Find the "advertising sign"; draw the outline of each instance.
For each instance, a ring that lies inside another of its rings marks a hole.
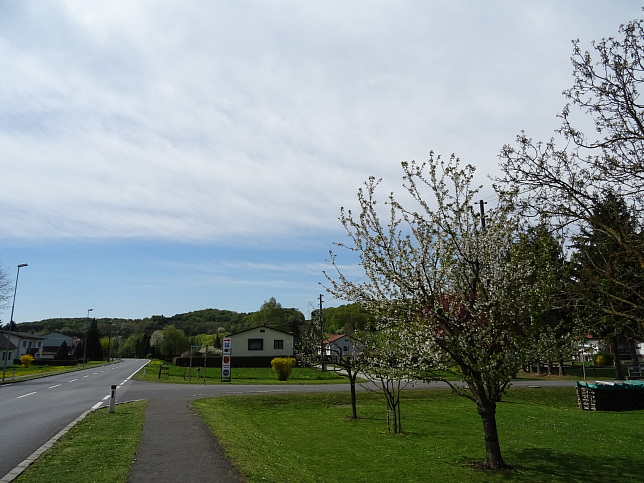
[[[231,382],[231,338],[224,338],[222,348],[222,360],[221,369],[222,367],[221,380],[223,382]]]

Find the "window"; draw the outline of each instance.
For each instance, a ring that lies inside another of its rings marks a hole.
[[[284,341],[282,340],[274,340],[274,349],[283,349],[284,347]]]
[[[22,344],[23,348],[26,347],[26,341],[24,340],[23,339]]]
[[[263,339],[248,339],[248,350],[251,351],[259,351],[263,350]]]

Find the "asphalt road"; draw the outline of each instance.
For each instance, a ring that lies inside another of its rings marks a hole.
[[[0,385],[0,431],[3,436],[3,450],[0,459],[0,478],[6,474],[83,413],[91,408],[109,404],[112,384],[117,386],[116,399],[132,382],[129,378],[141,368],[147,361],[130,359],[114,364],[5,385]]]

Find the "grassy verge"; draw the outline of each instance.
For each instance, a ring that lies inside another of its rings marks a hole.
[[[85,364],[84,366],[80,364],[73,366],[53,366],[47,365],[43,366],[37,365],[32,365],[29,367],[18,366],[18,365],[7,368],[5,375],[5,380],[10,382],[16,380],[23,380],[61,373],[77,371],[86,368],[90,368],[104,365],[108,363],[101,361],[93,361]]]
[[[477,482],[482,481],[559,482],[604,481],[619,482],[640,481],[644,455],[641,450],[641,428],[644,423],[644,411],[620,412],[585,412],[577,409],[575,391],[571,388],[512,389],[498,410],[498,424],[504,458],[514,468],[501,474],[484,472],[471,465],[484,459],[484,443],[481,423],[473,403],[446,390],[421,390],[404,392],[402,404],[404,435],[386,435],[386,407],[382,396],[370,393],[359,393],[358,421],[350,419],[349,394],[258,395],[197,400],[193,405],[221,440],[238,468],[253,482],[307,482],[440,481]]]
[[[294,368],[288,381],[278,381],[272,368],[233,368],[232,373],[232,382],[221,383],[221,368],[201,368],[198,372],[196,367],[186,368],[169,364],[164,367],[160,375],[160,363],[152,362],[145,370],[141,370],[134,376],[134,380],[153,382],[184,384],[316,384],[328,384],[347,383],[348,379],[332,371],[323,371],[307,368]]]
[[[127,483],[130,468],[138,446],[143,425],[146,402],[135,402],[116,406],[115,413],[109,413],[106,408],[91,413],[73,428],[14,481],[20,482],[67,481],[101,483]]]

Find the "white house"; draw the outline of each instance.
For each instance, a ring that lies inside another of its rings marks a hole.
[[[9,359],[7,363],[8,365],[12,360],[17,359],[26,354],[32,355],[36,359],[40,358],[42,355],[44,337],[29,333],[2,330],[0,332],[4,337],[4,341],[6,344],[6,337],[15,346],[15,350],[10,350],[7,356]],[[2,349],[4,353],[4,345]]]
[[[293,354],[294,339],[293,334],[275,329],[264,325],[252,328],[229,335],[231,342],[231,357],[252,356],[279,357]]]
[[[0,333],[0,351],[1,357],[0,362],[4,368],[5,364],[8,367],[13,365],[14,358],[15,352],[17,348],[3,333]],[[6,364],[4,363],[6,359]]]
[[[339,335],[332,335],[323,341],[323,347],[325,357],[343,356],[362,351],[362,343],[356,339],[346,334],[341,334]]]
[[[605,343],[599,338],[589,334],[586,338],[580,349],[580,356],[582,361],[589,361],[593,359],[593,355],[603,349],[607,349]],[[627,344],[619,343],[618,346],[620,357],[627,360],[631,358],[631,348]],[[636,340],[632,342],[635,344],[635,351],[640,361],[644,356],[644,342]]]

